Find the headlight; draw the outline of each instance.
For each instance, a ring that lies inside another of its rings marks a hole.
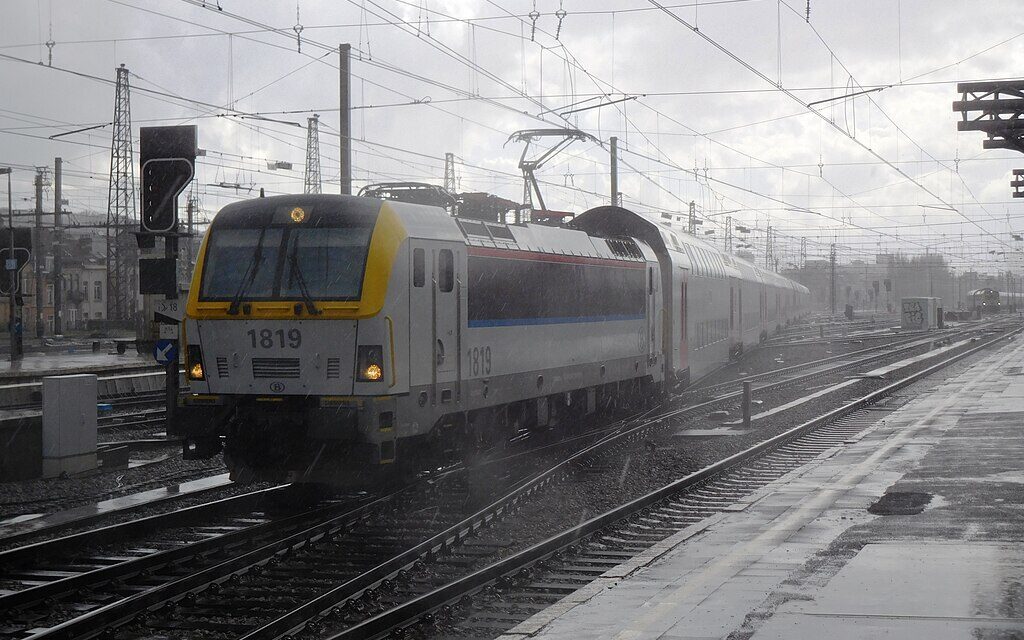
[[[186,362],[187,368],[187,374],[189,379],[199,381],[205,380],[205,375],[203,363],[201,347],[198,345],[188,345]]]
[[[379,345],[362,345],[358,347],[357,358],[357,381],[376,381],[381,379],[383,375],[383,348]]]

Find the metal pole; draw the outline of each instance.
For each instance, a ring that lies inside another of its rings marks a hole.
[[[752,384],[751,380],[743,380],[743,397],[742,401],[743,425],[745,428],[749,428],[751,423],[751,406]]]
[[[12,364],[22,359],[22,344],[19,328],[20,314],[16,303],[17,273],[17,265],[15,257],[15,248],[13,218],[12,187],[12,169],[8,167],[1,171],[7,174],[8,180],[8,214],[9,236],[9,252],[6,265],[9,275],[9,332],[11,353],[10,358]]]
[[[41,170],[37,170],[35,181],[35,193],[36,203],[33,248],[35,284],[35,333],[37,338],[42,338],[44,334],[42,309],[44,302],[44,293],[43,270],[45,256],[42,250],[42,215],[43,175]]]
[[[830,250],[830,265],[831,269],[830,280],[830,315],[834,318],[836,311],[836,255],[835,244],[833,243]]]
[[[53,306],[54,320],[53,331],[54,335],[61,335],[63,331],[62,314],[62,253],[63,249],[61,221],[62,205],[62,158],[58,157],[55,159],[54,176],[54,194],[55,202],[54,211],[53,272],[54,301]]]
[[[618,171],[617,167],[618,151],[618,140],[616,136],[610,137],[610,176],[611,206],[619,206],[618,197]]]
[[[187,203],[187,219],[186,223],[187,237],[186,244],[187,258],[185,274],[186,276],[186,282],[190,281],[193,267],[194,251],[194,220],[196,200],[189,196]]]
[[[179,359],[181,355],[179,351],[178,357],[172,358],[167,362],[165,370],[166,404],[166,423],[170,425],[175,414],[179,392]],[[173,293],[166,295],[166,300],[177,300],[179,287],[177,270],[178,250],[179,241],[177,234],[178,228],[176,225],[171,234],[165,238],[165,257],[174,260],[175,270],[175,279]],[[175,350],[180,350],[180,332],[179,339],[174,340]],[[146,321],[152,319],[152,313],[147,311],[150,315],[146,316]]]
[[[340,59],[339,72],[340,97],[339,101],[340,117],[339,135],[340,139],[340,175],[341,195],[352,195],[351,135],[350,69],[350,44],[342,44],[339,48]]]

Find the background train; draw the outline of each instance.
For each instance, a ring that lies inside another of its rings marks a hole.
[[[1016,293],[1001,292],[992,288],[985,288],[971,291],[969,295],[971,309],[982,314],[1006,311],[1015,311],[1019,309],[1024,301],[1024,294]]]
[[[391,465],[419,466],[501,444],[524,429],[551,429],[601,410],[643,400],[700,377],[807,313],[807,288],[718,250],[696,238],[619,207],[598,207],[576,217],[570,225],[506,224],[450,216],[443,208],[362,197],[331,195],[298,195],[256,199],[228,205],[215,217],[204,239],[189,295],[182,337],[191,392],[176,409],[171,429],[184,439],[186,458],[212,457],[222,449],[234,479],[254,476],[297,481],[358,482]]]

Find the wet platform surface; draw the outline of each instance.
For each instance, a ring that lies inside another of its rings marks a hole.
[[[947,372],[900,391],[911,400],[896,410],[873,409],[879,418],[859,439],[829,453],[751,496],[733,512],[718,514],[679,533],[510,631],[505,637],[695,640],[713,638],[769,640],[968,638],[991,639],[1024,638],[1024,374],[1024,342],[1020,337]],[[900,515],[877,515],[867,510],[888,492],[925,499],[886,502],[913,508],[875,511]]]
[[[131,509],[229,485],[228,474],[224,473],[209,477],[110,499],[49,514],[29,515],[18,516],[7,521],[0,521],[0,539],[16,538],[50,528],[58,528],[98,516]]]
[[[42,353],[26,354],[23,359],[12,364],[8,357],[0,357],[0,384],[16,382],[20,379],[35,379],[49,375],[62,375],[76,373],[116,373],[151,368],[156,369],[156,364],[152,357],[139,355],[133,351],[125,354],[84,352],[68,353]]]

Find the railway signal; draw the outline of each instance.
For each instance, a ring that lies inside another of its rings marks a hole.
[[[13,279],[15,295],[20,293],[20,272],[27,266],[31,258],[31,253],[27,248],[21,247],[15,247],[12,259],[10,250],[7,246],[0,248],[0,259],[3,263],[6,271],[14,270],[19,277]],[[0,278],[0,294],[7,296],[11,293],[11,285],[8,279]]]
[[[195,161],[197,154],[197,126],[181,126],[146,127],[140,128],[141,208],[141,231],[138,236],[140,248],[155,248],[157,235],[164,237],[164,257],[143,259],[139,263],[140,294],[163,294],[166,301],[176,301],[178,297],[178,228],[177,198],[193,178]],[[154,355],[157,361],[166,366],[166,404],[168,421],[172,418],[177,405],[179,387],[177,339],[164,337],[177,335],[176,323],[166,323],[174,327],[168,330],[162,326],[160,332],[161,339],[154,347]]]
[[[163,233],[174,231],[177,225],[177,198],[193,178],[196,153],[196,126],[187,126],[144,127],[140,129],[141,199],[141,214],[142,232]]]
[[[20,293],[20,273],[28,264],[32,256],[32,228],[13,228],[13,239],[10,229],[0,229],[0,262],[7,273],[14,272],[15,278],[0,278],[0,294],[7,296],[11,295],[12,283],[15,295]]]
[[[177,197],[193,178],[193,164],[184,158],[169,158],[167,159],[152,159],[145,162],[142,167],[142,226],[145,231],[158,233],[172,231],[177,226]]]

